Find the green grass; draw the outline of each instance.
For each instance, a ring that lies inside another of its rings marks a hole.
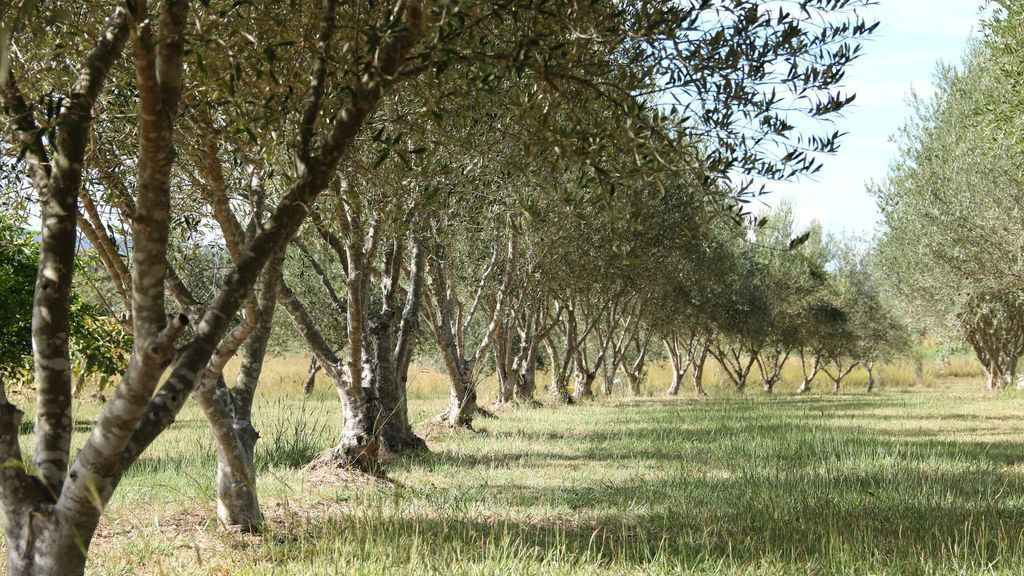
[[[361,487],[315,480],[300,469],[311,454],[332,444],[339,426],[336,395],[324,388],[311,400],[278,392],[257,401],[261,499],[271,527],[260,537],[223,534],[217,530],[212,492],[214,465],[213,446],[200,413],[190,405],[172,429],[159,439],[118,488],[93,548],[90,566],[93,574],[794,574],[1021,574],[1024,562],[1024,392],[985,393],[977,379],[945,379],[915,390],[889,388],[871,397],[855,389],[840,396],[747,393],[743,398],[716,388],[711,399],[618,398],[582,406],[516,410],[478,423],[480,431],[429,438],[432,453],[390,462],[391,487]],[[413,404],[413,422],[422,422],[443,406],[444,398],[421,393]],[[88,419],[99,407],[83,405],[80,418]]]

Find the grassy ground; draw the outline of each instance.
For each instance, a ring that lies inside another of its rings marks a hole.
[[[260,537],[219,534],[212,500],[214,450],[201,415],[190,405],[170,431],[159,439],[119,487],[92,550],[91,574],[627,574],[1022,574],[1024,563],[1024,393],[986,394],[976,378],[945,378],[914,389],[889,387],[870,397],[855,389],[842,396],[776,394],[770,398],[752,389],[744,398],[715,387],[710,399],[619,398],[573,407],[516,410],[479,423],[480,432],[430,437],[431,454],[391,461],[392,486],[353,486],[307,475],[300,467],[337,437],[336,397],[324,387],[311,401],[295,394],[302,361],[279,361],[269,367],[266,394],[257,401],[261,497],[271,528]],[[413,420],[421,423],[443,406],[443,377],[421,370],[414,385]],[[83,405],[80,442],[98,406]],[[651,394],[666,384],[661,367],[651,371]]]

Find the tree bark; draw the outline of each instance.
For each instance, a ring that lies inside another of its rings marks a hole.
[[[744,393],[747,379],[757,359],[757,351],[748,352],[744,359],[744,350],[737,346],[724,347],[719,344],[715,344],[712,353],[733,384],[735,390],[739,393]]]
[[[321,370],[321,367],[317,361],[315,355],[311,355],[310,360],[309,367],[307,372],[307,376],[303,383],[303,394],[310,397],[314,391],[315,387],[317,373]]]
[[[476,299],[471,304],[465,319],[461,318],[461,304],[458,317],[455,312],[457,304],[455,292],[449,284],[447,271],[441,254],[436,253],[427,259],[427,281],[433,306],[430,323],[450,381],[449,406],[435,418],[453,428],[472,428],[473,416],[480,414],[492,416],[478,405],[476,385],[476,370],[479,360],[485,355],[492,344],[505,314],[505,306],[514,273],[514,264],[518,241],[514,231],[509,232],[504,274],[496,295],[489,322],[475,349],[470,352],[463,338],[472,321],[489,274],[497,262],[498,248],[496,243],[491,261],[478,286]]]
[[[855,361],[844,367],[842,360],[836,360],[831,363],[835,368],[835,372],[831,371],[828,366],[824,366],[822,369],[833,383],[831,394],[836,395],[839,393],[842,381],[857,367],[859,363]]]
[[[681,388],[684,377],[692,362],[693,349],[695,342],[695,338],[691,338],[685,352],[678,335],[674,332],[664,340],[665,348],[669,356],[672,370],[672,381],[666,393],[670,396],[677,396]]]
[[[494,358],[496,380],[498,386],[497,390],[496,403],[500,405],[511,404],[515,399],[515,390],[518,380],[515,363],[517,359],[515,354],[514,329],[507,321],[501,323],[496,333],[492,347],[492,354]]]
[[[231,394],[221,376],[213,383],[200,386],[193,395],[206,415],[216,441],[217,465],[216,481],[218,518],[225,528],[239,530],[243,532],[259,532],[263,521],[258,500],[256,485],[256,476],[253,457],[255,444],[258,435],[250,423],[236,420]]]
[[[556,344],[550,334],[549,337],[545,339],[544,344],[549,360],[551,375],[548,386],[548,392],[552,399],[558,404],[567,405],[573,402],[572,397],[568,390],[568,372],[566,364],[560,356]]]
[[[710,346],[710,342],[708,338],[701,338],[698,351],[692,362],[692,376],[695,394],[699,396],[708,396],[703,385],[703,375]]]
[[[811,384],[819,372],[821,365],[821,356],[818,354],[813,354],[810,368],[808,368],[806,360],[806,354],[801,350],[800,357],[802,373],[803,377],[798,392],[800,394],[805,394],[809,392],[811,388]]]
[[[632,363],[623,364],[623,369],[630,392],[634,396],[639,396],[641,393],[641,385],[646,376],[646,356],[648,351],[651,334],[642,337],[638,332],[634,334],[633,343],[637,356]]]
[[[387,405],[383,408],[394,415],[385,428],[385,442],[391,452],[401,452],[411,450],[427,450],[426,442],[413,431],[409,418],[408,411],[408,376],[414,349],[419,333],[420,311],[423,296],[426,253],[419,241],[414,239],[411,248],[411,265],[409,273],[409,283],[396,337],[394,342],[395,390],[396,403],[393,407]]]
[[[577,370],[574,374],[574,398],[578,401],[586,399],[593,399],[594,396],[592,384],[596,378],[597,372],[584,370]]]
[[[756,363],[762,378],[763,391],[768,394],[772,394],[776,384],[781,381],[782,371],[790,354],[789,349],[775,348],[771,348],[767,351],[771,353],[766,359],[765,352],[758,354]]]

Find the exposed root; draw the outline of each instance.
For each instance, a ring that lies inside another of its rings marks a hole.
[[[518,399],[507,402],[496,401],[487,406],[487,410],[493,414],[492,418],[502,413],[518,409],[534,409],[544,407],[543,403],[533,398],[527,399]]]
[[[414,453],[429,453],[430,451],[425,439],[411,432],[402,438],[394,439],[383,439],[381,450],[382,452],[381,457],[385,460],[391,457]]]
[[[445,419],[435,418],[424,425],[421,429],[421,433],[424,438],[434,438],[444,436],[450,436],[454,434],[466,433],[475,434],[479,432],[473,428],[471,424],[466,424],[457,426],[453,426]]]
[[[496,412],[483,408],[485,407],[478,406],[475,412],[475,416],[478,416],[482,418],[493,419],[498,419]]]
[[[380,462],[377,447],[373,447],[372,452],[365,447],[353,447],[337,446],[323,452],[315,458],[304,468],[314,482],[353,485],[359,486],[364,485],[389,486],[394,484],[387,476]]]

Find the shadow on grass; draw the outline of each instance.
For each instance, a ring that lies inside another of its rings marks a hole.
[[[417,488],[414,495],[444,519],[398,513],[370,520],[358,514],[329,521],[373,534],[381,523],[393,534],[426,539],[419,546],[453,547],[461,558],[485,563],[500,543],[514,542],[522,554],[562,554],[579,562],[603,564],[660,564],[664,569],[719,563],[756,566],[768,561],[804,565],[812,573],[880,571],[911,574],[971,570],[1015,570],[1024,564],[1024,475],[1009,468],[1024,463],[1024,443],[945,440],[918,429],[887,431],[847,422],[860,420],[1004,423],[1005,419],[958,412],[889,416],[870,412],[901,405],[900,400],[811,398],[774,403],[737,398],[711,402],[638,401],[646,410],[625,411],[596,404],[594,410],[612,410],[573,430],[545,430],[533,420],[546,418],[542,410],[515,417],[486,437],[397,461],[396,466],[414,477],[422,470],[455,469],[460,479],[454,486]],[[504,478],[554,468],[567,471],[559,486],[538,486]],[[594,480],[572,470],[614,469],[633,472],[629,481]],[[474,510],[498,511],[495,521],[474,520]],[[513,521],[522,517],[543,518],[536,522]],[[503,476],[486,475],[497,468]]]
[[[1018,507],[903,502],[864,492],[821,493],[815,498],[776,506],[769,497],[730,503],[725,497],[745,488],[736,480],[720,480],[707,484],[708,495],[718,495],[718,507],[624,509],[600,514],[568,514],[562,518],[533,521],[514,519],[483,520],[471,512],[473,502],[461,508],[443,503],[433,514],[359,513],[330,516],[319,522],[275,529],[279,537],[254,553],[275,561],[329,565],[335,555],[378,549],[390,563],[405,566],[414,562],[465,569],[474,564],[493,566],[499,561],[519,566],[563,564],[567,567],[606,566],[645,566],[655,573],[712,566],[768,567],[774,562],[784,563],[796,573],[834,574],[844,572],[918,574],[973,569],[986,571],[1013,570],[1023,565],[1021,527],[1024,514]],[[512,485],[499,488],[503,493],[518,495],[510,504],[572,498],[581,502],[619,503],[632,485],[619,485],[552,491]],[[942,485],[952,485],[969,479],[954,475],[934,479]],[[410,550],[421,550],[420,557],[402,555]]]

